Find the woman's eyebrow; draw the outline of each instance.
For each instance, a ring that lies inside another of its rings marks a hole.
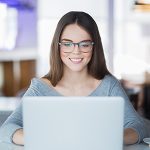
[[[67,41],[74,42],[72,40],[68,39],[61,39],[61,41]]]
[[[92,40],[91,39],[87,39],[87,40],[80,41],[83,42],[91,42]]]
[[[93,41],[91,39],[88,39],[80,41],[81,42],[88,42]],[[73,42],[71,39],[61,39],[61,41],[66,41]]]

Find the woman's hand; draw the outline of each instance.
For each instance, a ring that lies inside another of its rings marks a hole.
[[[124,144],[133,144],[137,143],[138,139],[138,135],[136,131],[130,128],[128,128],[124,130]],[[14,141],[12,142],[18,145],[24,145],[23,130],[24,129],[20,129],[18,130],[14,133],[13,138],[12,140]]]
[[[23,129],[18,129],[13,135],[12,141],[14,141],[12,142],[18,145],[24,145],[24,138],[23,133]]]
[[[135,130],[131,128],[128,128],[124,130],[124,144],[134,144],[138,142],[138,135],[136,131]]]

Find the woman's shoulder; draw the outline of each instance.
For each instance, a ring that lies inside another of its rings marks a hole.
[[[92,94],[101,95],[102,96],[106,96],[110,95],[110,91],[115,87],[117,83],[119,83],[119,81],[117,79],[117,78],[110,74],[106,75],[105,75],[100,84]]]
[[[52,87],[52,85],[50,81],[48,79],[44,78],[39,78],[35,77],[31,79],[31,83],[30,86],[36,87],[40,87],[43,86],[41,87],[45,86],[43,87],[47,86]]]
[[[51,82],[47,80],[49,79],[41,78],[32,78],[31,81],[30,85],[26,93],[25,92],[26,97],[27,95],[30,96],[28,95],[32,96],[30,95],[45,96],[52,95],[56,94],[53,88],[52,87],[51,83],[49,83]]]
[[[48,79],[44,78],[33,78],[31,81],[31,86],[33,86],[39,89],[44,89],[42,90],[48,89],[52,89],[53,87],[51,83]]]
[[[124,95],[125,94],[124,91],[123,87],[119,79],[118,80],[115,76],[111,75],[107,75],[104,80],[105,80],[104,83],[103,87],[105,88],[103,89],[108,89],[110,95],[111,94],[114,93],[112,94],[116,95],[116,93],[123,93],[120,95]]]
[[[104,84],[109,85],[113,85],[119,83],[120,83],[118,79],[114,76],[111,74],[107,74],[109,75],[105,75],[105,76],[102,81],[103,81]]]
[[[51,81],[46,78],[42,77],[43,78],[38,79],[45,84],[49,85],[47,86],[53,87],[53,84],[52,86]]]

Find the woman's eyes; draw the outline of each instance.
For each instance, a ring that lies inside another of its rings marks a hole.
[[[91,45],[93,45],[91,43],[87,42],[81,42],[77,43],[69,42],[63,42],[60,44],[66,47],[71,47],[77,45],[80,47],[82,47],[86,48],[90,46]]]
[[[63,45],[67,47],[71,47],[73,43],[63,43]]]
[[[84,43],[86,42],[78,44],[81,46],[79,47],[89,47],[90,43]]]

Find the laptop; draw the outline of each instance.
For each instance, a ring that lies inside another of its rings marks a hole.
[[[23,112],[24,132],[25,150],[79,150],[122,150],[123,146],[123,124],[124,104],[124,100],[120,97],[63,97],[59,96],[57,97],[23,97]]]

